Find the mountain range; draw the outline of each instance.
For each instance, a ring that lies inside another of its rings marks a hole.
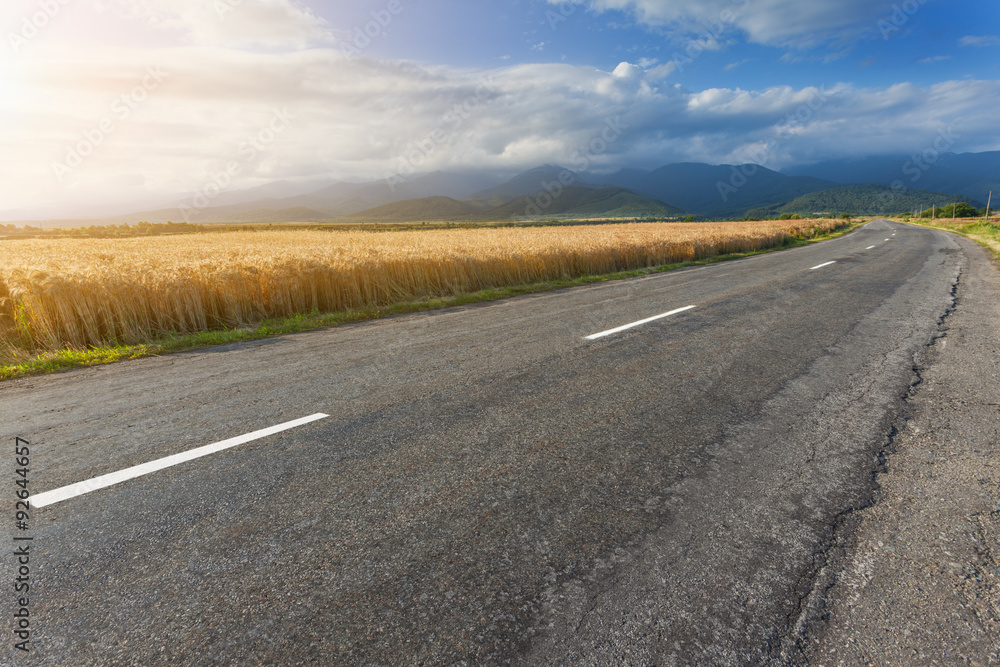
[[[577,173],[556,165],[544,165],[510,177],[488,171],[442,172],[372,182],[278,181],[251,189],[222,192],[213,198],[191,194],[155,208],[98,220],[56,221],[57,226],[78,226],[82,224],[184,221],[195,223],[284,222],[402,222],[460,220],[494,221],[546,217],[593,218],[639,217],[674,218],[691,215],[707,220],[785,213],[833,212],[857,214],[886,214],[963,201],[982,208],[991,191],[1000,192],[1000,151],[982,153],[881,156],[823,162],[776,171],[755,164],[711,165],[700,163],[673,163],[651,170],[627,168],[609,174]]]
[[[900,155],[829,161],[786,169],[783,173],[794,176],[818,178],[845,184],[877,183],[882,184],[902,184],[907,190],[918,189],[955,194],[985,202],[991,192],[1000,192],[1000,151],[958,154],[950,153],[940,153],[930,150],[920,155]]]

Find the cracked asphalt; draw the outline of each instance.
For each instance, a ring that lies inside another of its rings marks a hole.
[[[1000,271],[995,263],[983,260],[985,252],[970,241],[959,239],[962,250],[974,259],[965,266],[956,291],[956,306],[943,325],[938,340],[917,358],[918,380],[899,419],[883,469],[878,473],[876,503],[851,516],[837,535],[827,564],[817,581],[810,622],[806,625],[809,664],[820,666],[859,665],[993,665],[1000,664],[1000,307]]]
[[[32,652],[22,656],[7,642],[0,651],[4,661],[35,665],[312,664],[376,665],[547,664],[622,665],[805,663],[816,655],[827,617],[838,623],[836,599],[854,519],[876,496],[875,476],[900,444],[893,434],[936,366],[930,350],[962,302],[962,278],[988,261],[968,243],[940,232],[877,220],[840,239],[749,259],[457,308],[0,384],[4,437],[32,442],[32,489],[39,493],[322,411],[327,419],[33,511]],[[591,342],[585,336],[690,305],[697,308]]]

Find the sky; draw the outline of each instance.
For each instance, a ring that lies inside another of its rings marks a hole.
[[[209,203],[219,194],[278,181],[403,180],[434,170],[511,173],[550,163],[593,173],[687,161],[729,164],[753,162],[775,169],[830,159],[890,154],[919,155],[932,149],[959,152],[1000,151],[1000,2],[987,0],[510,0],[4,0],[0,20],[0,218],[69,217],[110,204],[144,206],[196,193]]]

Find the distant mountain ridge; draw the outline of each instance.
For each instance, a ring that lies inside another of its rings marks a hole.
[[[547,191],[570,186],[589,188],[599,187],[588,183],[578,174],[568,169],[558,166],[547,164],[519,174],[504,183],[480,191],[470,195],[467,199],[478,205],[487,206],[497,206],[508,202],[515,198],[530,196],[543,191]]]
[[[918,155],[871,156],[854,159],[833,160],[790,168],[783,171],[785,175],[814,177],[844,183],[857,183],[902,184],[905,188],[956,194],[985,202],[991,190],[995,193],[1000,191],[1000,151],[958,154],[952,153],[940,153],[932,148]]]
[[[276,190],[265,186],[235,193],[223,193],[209,201],[209,206],[202,206],[194,196],[178,201],[174,207],[142,211],[125,216],[116,216],[105,221],[117,223],[144,220],[152,223],[177,222],[205,223],[220,222],[283,222],[281,211],[311,212],[311,216],[304,221],[327,221],[345,217],[364,210],[401,201],[436,196],[463,198],[479,190],[499,184],[504,179],[492,173],[449,173],[441,171],[409,178],[401,183],[390,183],[385,180],[359,183],[343,182],[331,183],[311,192],[276,198],[246,199],[246,192],[272,193]],[[224,204],[235,199],[238,203]],[[300,217],[293,221],[303,221]]]
[[[435,196],[394,202],[355,213],[346,218],[366,222],[396,222],[441,221],[467,218],[480,214],[480,208],[467,203],[443,196]]]
[[[833,187],[837,183],[807,176],[788,176],[759,165],[711,165],[699,163],[677,163],[664,166],[649,172],[633,169],[622,170],[601,179],[600,183],[624,187],[705,217],[739,217],[748,209],[791,200],[800,195]]]
[[[688,212],[663,202],[617,187],[607,187],[570,185],[541,191],[528,196],[518,197],[502,205],[482,212],[479,217],[483,219],[527,219],[551,216],[590,218],[654,217],[660,218],[684,216]]]
[[[712,165],[701,163],[674,163],[651,169],[625,168],[611,174],[579,173],[550,163],[507,177],[489,171],[435,172],[401,179],[366,182],[278,181],[245,190],[225,191],[206,201],[189,194],[159,208],[98,219],[60,220],[51,223],[58,226],[86,226],[97,223],[176,222],[213,223],[356,220],[360,212],[373,219],[389,220],[395,214],[407,220],[422,214],[446,219],[507,213],[511,216],[666,217],[688,213],[704,218],[740,218],[750,211],[787,211],[786,206],[811,207],[820,201],[799,198],[849,185],[896,185],[918,197],[939,196],[941,205],[958,201],[985,201],[991,190],[1000,194],[1000,151],[961,154],[928,152],[919,156],[872,156],[850,160],[834,160],[775,171],[760,165]],[[844,191],[832,194],[831,204],[880,194]],[[605,192],[584,204],[585,194],[609,188],[619,188],[621,192]],[[539,206],[557,190],[559,203]],[[401,202],[411,202],[398,207],[374,210]],[[900,204],[901,212],[912,207]]]
[[[482,204],[489,198],[472,198],[462,201],[446,197],[431,197],[395,202],[356,213],[344,219],[362,222],[403,222],[464,220],[497,222],[548,217],[566,217],[586,219],[598,218],[651,217],[663,218],[687,215],[685,211],[620,188],[606,187],[561,186],[548,183],[551,188],[525,196],[519,196],[495,207]]]

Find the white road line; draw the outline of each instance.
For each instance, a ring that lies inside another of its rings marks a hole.
[[[693,305],[681,308],[662,314],[648,318],[618,327],[585,337],[586,340],[593,340],[610,335],[651,322],[696,308],[697,306]]]
[[[30,497],[30,505],[40,508],[82,495],[189,461],[325,418],[330,415],[318,413],[313,415],[214,443],[149,462],[35,495]]]
[[[836,261],[832,261],[825,263],[811,268],[810,270],[815,270],[829,266],[836,263]]]
[[[884,240],[887,242],[891,240],[891,239],[888,238]]]
[[[876,248],[874,247],[878,247],[874,245],[872,246],[870,246],[866,248],[866,250]]]

